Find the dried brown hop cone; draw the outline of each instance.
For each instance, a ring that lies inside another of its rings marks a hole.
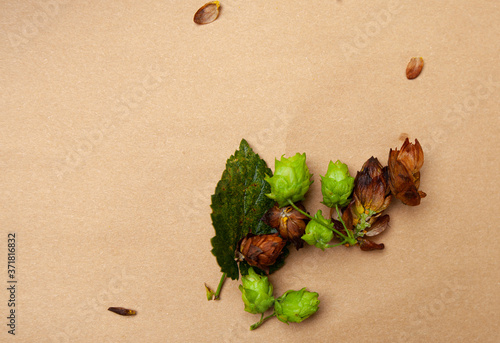
[[[274,264],[281,253],[287,242],[281,238],[277,233],[273,234],[259,235],[255,235],[250,233],[239,242],[239,247],[236,252],[236,259],[240,261],[245,260],[249,265],[258,267],[268,273],[269,269],[268,267]]]
[[[386,169],[382,167],[377,158],[372,157],[364,163],[360,172],[358,172],[355,181],[354,194],[362,205],[365,210],[370,210],[374,212],[379,213],[386,209],[390,202],[389,189],[387,182],[387,178]]]
[[[377,158],[372,157],[366,161],[356,176],[354,185],[353,198],[343,214],[343,218],[348,227],[354,226],[356,232],[362,231],[374,223],[376,218],[389,206],[391,199],[390,191],[387,180],[387,169],[382,167]]]
[[[406,205],[415,206],[420,204],[420,199],[427,195],[423,192],[418,190],[420,183],[420,170],[424,162],[424,155],[420,144],[416,138],[414,144],[409,142],[407,137],[400,150],[396,149],[389,152],[388,167],[389,184],[392,194]]]
[[[283,239],[288,240],[293,242],[297,250],[303,247],[305,241],[301,238],[305,233],[306,226],[309,221],[308,217],[296,210],[291,206],[285,206],[280,208],[277,203],[263,216],[262,220],[268,225],[278,230],[280,235]],[[297,203],[296,206],[306,213],[306,210],[302,203]]]
[[[388,227],[389,219],[388,215],[382,215],[382,213],[389,205],[392,199],[388,182],[388,174],[387,167],[382,167],[377,158],[372,157],[364,163],[361,170],[357,174],[354,183],[353,198],[343,213],[342,217],[348,229],[352,230],[362,250],[379,250],[384,248],[384,244],[377,244],[362,237],[367,236],[372,237],[381,233]],[[335,221],[336,227],[340,227],[339,222]]]

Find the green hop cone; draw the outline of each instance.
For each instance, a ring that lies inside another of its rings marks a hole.
[[[272,306],[275,300],[273,296],[273,287],[270,283],[267,277],[259,275],[250,267],[248,270],[248,275],[242,277],[242,285],[238,286],[242,294],[242,298],[245,305],[245,311],[255,314],[259,313],[263,313]]]
[[[321,189],[323,196],[323,203],[327,206],[331,208],[336,206],[343,207],[347,205],[350,200],[349,198],[352,192],[354,185],[354,178],[350,176],[347,165],[338,160],[334,163],[330,161],[326,175],[321,177]]]
[[[318,310],[318,306],[320,302],[318,298],[318,293],[314,292],[309,292],[304,288],[299,291],[290,290],[285,293],[275,301],[275,308],[274,312],[277,318],[284,323],[293,322],[299,323],[314,314]]]
[[[331,221],[324,218],[321,210],[318,210],[314,218],[317,220],[310,220],[306,227],[305,233],[301,238],[305,241],[310,245],[313,245],[323,250],[329,247],[328,243],[333,239],[333,231],[327,227],[332,227],[333,225]],[[318,221],[324,224],[323,226],[316,221]]]
[[[288,200],[295,202],[303,200],[305,195],[308,190],[310,185],[314,181],[310,181],[312,174],[309,173],[309,170],[306,164],[306,153],[301,154],[297,153],[296,155],[289,158],[281,157],[281,160],[275,160],[275,169],[274,176],[270,177],[268,176],[264,179],[271,185],[271,193],[265,194],[270,198],[276,200],[280,208],[288,205]]]

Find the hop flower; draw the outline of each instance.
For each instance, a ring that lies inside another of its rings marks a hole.
[[[354,178],[350,176],[347,165],[338,160],[334,163],[330,161],[326,175],[321,177],[321,182],[322,186],[321,189],[323,196],[323,203],[327,206],[332,208],[336,206],[343,207],[347,205],[350,200],[349,198],[354,186]]]
[[[363,207],[365,211],[371,211],[377,213],[379,213],[386,209],[390,202],[389,189],[386,178],[386,168],[383,168],[377,158],[371,157],[363,166],[361,170],[356,177],[355,195],[359,202]]]
[[[400,150],[396,149],[389,152],[388,166],[389,184],[392,193],[406,205],[415,206],[420,204],[420,199],[427,195],[423,192],[418,190],[420,183],[420,170],[424,162],[424,158],[423,151],[417,139],[415,139],[415,144],[409,142],[408,137],[403,144]]]
[[[288,205],[288,200],[295,202],[303,200],[305,194],[308,190],[311,183],[310,179],[312,175],[309,170],[306,164],[306,154],[297,154],[289,158],[281,157],[281,160],[275,160],[275,171],[274,176],[270,177],[268,175],[265,179],[271,186],[271,193],[265,194],[270,198],[276,200],[280,208]]]
[[[242,294],[242,299],[245,305],[245,311],[255,314],[259,313],[263,313],[267,310],[274,304],[273,287],[269,282],[268,277],[259,275],[250,267],[248,270],[248,275],[242,277],[242,285],[238,286]]]
[[[303,214],[296,210],[291,206],[279,207],[277,204],[267,212],[262,219],[267,224],[273,228],[277,229],[282,238],[293,242],[297,250],[303,247],[303,240],[300,238],[304,235],[306,226],[309,219]],[[301,210],[305,212],[305,208],[301,203],[296,204]]]
[[[238,260],[245,260],[249,265],[258,267],[268,273],[269,269],[268,267],[274,264],[281,253],[282,249],[285,247],[286,243],[278,234],[256,235],[250,233],[240,241],[239,248],[236,252],[236,256]]]
[[[319,209],[315,216],[315,219],[323,223],[325,225],[322,225],[313,220],[308,223],[305,230],[306,234],[302,236],[302,239],[310,245],[314,245],[319,248],[323,250],[328,247],[328,243],[333,239],[333,231],[327,227],[333,226],[331,220],[325,219],[322,215],[322,211]]]
[[[275,301],[275,313],[277,318],[284,323],[293,322],[299,323],[317,312],[319,303],[318,293],[314,292],[309,292],[304,288],[299,291],[290,290],[285,293]]]
[[[344,212],[342,217],[348,228],[354,226],[356,235],[370,227],[381,214],[388,206],[391,200],[390,190],[387,181],[387,168],[383,168],[377,158],[371,157],[363,166],[361,170],[357,173],[354,184],[353,198]]]

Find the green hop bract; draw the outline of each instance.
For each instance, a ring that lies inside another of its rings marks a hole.
[[[313,245],[323,250],[329,247],[328,243],[333,239],[333,231],[327,227],[332,227],[333,225],[331,221],[326,219],[322,216],[322,211],[319,209],[314,218],[324,224],[323,226],[314,220],[312,220],[306,225],[305,235],[302,236],[302,239],[308,243],[309,245]]]
[[[343,207],[347,205],[350,200],[349,198],[352,192],[354,185],[354,178],[350,176],[347,165],[338,160],[334,163],[330,161],[326,175],[321,177],[321,189],[323,196],[323,203],[327,206],[332,208],[336,206]]]
[[[289,290],[275,301],[275,314],[278,319],[284,323],[293,322],[299,323],[314,314],[318,310],[318,306],[320,302],[318,298],[318,293],[306,291],[306,287],[298,291]]]
[[[255,314],[259,313],[263,313],[272,306],[274,302],[273,291],[273,287],[270,283],[267,277],[259,275],[252,268],[248,268],[248,275],[242,277],[242,285],[238,286],[242,294],[242,298],[245,305],[245,311]]]
[[[308,190],[311,183],[310,179],[312,175],[309,170],[306,164],[306,153],[301,154],[297,153],[296,155],[289,158],[281,157],[281,160],[275,160],[275,169],[274,176],[270,177],[268,175],[265,179],[271,186],[271,193],[266,194],[268,197],[277,201],[279,206],[282,207],[288,205],[288,200],[296,202],[304,199],[304,196]]]

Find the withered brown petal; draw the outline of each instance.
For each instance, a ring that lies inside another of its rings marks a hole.
[[[363,251],[382,250],[384,249],[384,243],[378,244],[372,241],[365,239],[362,240],[360,240],[360,249]]]
[[[409,142],[409,139],[407,138],[404,143],[400,150],[397,154],[397,159],[403,163],[412,174],[416,174],[420,170],[423,165],[424,161],[424,156],[422,148],[418,140],[416,138],[414,144]]]
[[[207,24],[208,24],[216,20],[219,14],[220,1],[211,1],[202,6],[195,14],[193,19],[195,23],[200,25]]]
[[[389,179],[389,171],[388,166],[385,166],[382,171],[383,174],[382,175],[385,182],[386,188],[386,196],[390,194]]]
[[[359,202],[355,193],[354,192],[353,197],[353,198],[347,207],[343,210],[342,214],[342,218],[347,228],[350,229],[357,223],[356,218],[356,213],[355,209],[357,200]],[[343,227],[340,221],[335,221],[334,219],[334,224],[339,225],[340,225],[342,229],[343,231]]]
[[[288,228],[287,232],[288,240],[291,240],[295,246],[296,250],[298,250],[302,248],[304,244],[304,239],[303,241],[301,237],[305,234],[306,222],[302,220],[295,220],[291,218],[290,218],[288,222],[287,228]],[[280,232],[281,234],[281,229]]]
[[[372,156],[372,157],[367,160],[363,165],[360,172],[368,174],[372,179],[378,176],[382,175],[382,169],[383,169],[381,164],[377,158]]]
[[[128,309],[121,307],[109,307],[108,310],[117,314],[124,316],[131,316],[136,315],[137,312],[134,310]]]
[[[334,225],[335,230],[343,234],[346,234],[346,231],[343,225],[340,221],[336,219],[332,219],[332,221]],[[345,223],[347,228],[352,231],[352,225],[348,225],[344,220],[344,224]],[[334,234],[336,237],[335,231]]]
[[[385,198],[389,193],[387,180],[388,176],[387,168],[383,168],[378,159],[372,156],[370,159],[365,162],[361,170],[357,174],[355,179],[354,194],[354,198],[357,198],[359,203],[364,209],[368,209],[380,213],[389,205],[390,199]],[[351,205],[351,211],[354,209]]]
[[[277,230],[280,225],[281,210],[278,205],[277,202],[272,208],[267,211],[261,219],[262,221],[271,227]]]
[[[365,235],[369,237],[372,237],[377,235],[381,233],[386,230],[389,226],[389,223],[390,219],[389,215],[382,215],[381,217],[377,218],[375,222],[371,225],[372,226],[365,231],[367,231]]]
[[[422,70],[424,65],[424,61],[422,57],[413,57],[409,62],[406,69],[406,75],[408,79],[414,79],[419,76]]]

